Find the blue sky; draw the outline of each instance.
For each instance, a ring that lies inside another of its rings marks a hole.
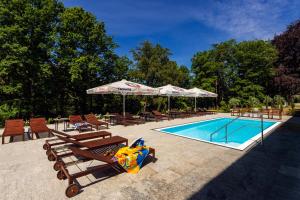
[[[165,47],[170,49],[172,53],[172,59],[183,65],[190,67],[192,57],[197,51],[206,50],[210,48],[212,44],[233,38],[237,39],[238,41],[256,39],[269,39],[285,30],[286,26],[292,22],[300,18],[300,0],[243,0],[239,1],[235,0],[151,0],[62,0],[66,7],[77,6],[81,6],[86,10],[96,15],[97,19],[105,22],[107,33],[112,36],[119,47],[116,51],[120,55],[125,55],[131,57],[130,50],[136,47],[143,41],[148,40],[154,43],[159,43]]]

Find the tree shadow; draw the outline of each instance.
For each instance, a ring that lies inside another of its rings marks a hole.
[[[91,174],[96,180],[84,185],[81,185],[82,190],[83,189],[87,187],[95,184],[110,178],[118,175],[122,173],[126,173],[125,171],[120,168],[122,170],[118,171],[114,170],[113,168],[109,168],[105,170],[101,170],[91,173]],[[141,169],[147,165],[152,162],[156,162],[158,159],[153,157],[152,155],[148,155],[143,162]],[[79,184],[79,182],[75,181]],[[86,168],[89,169],[89,168],[90,167]]]
[[[295,117],[290,119],[266,138],[265,138],[263,146],[258,144],[247,152],[242,157],[205,185],[198,191],[192,195],[189,199],[213,200],[218,199],[242,200],[253,199],[257,200],[262,199],[300,199],[300,118]]]

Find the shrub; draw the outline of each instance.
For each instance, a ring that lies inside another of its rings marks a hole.
[[[241,104],[241,101],[237,98],[231,98],[228,103],[230,107],[231,108],[235,108]]]
[[[265,96],[264,101],[265,102],[263,102],[266,107],[267,109],[268,107],[268,105],[269,107],[273,100],[270,96],[266,95],[268,96]]]
[[[16,116],[18,112],[18,109],[13,105],[4,104],[0,106],[0,125],[3,125],[5,120],[8,119],[12,118]]]
[[[285,102],[285,100],[282,96],[278,95],[277,95],[275,96],[274,97],[273,102],[276,107],[280,109],[283,109],[283,106]]]
[[[230,107],[229,106],[225,101],[221,101],[220,103],[220,107],[221,111],[225,112],[229,112],[230,111]]]
[[[260,106],[260,102],[258,98],[254,97],[249,97],[248,101],[247,99],[247,104],[248,106],[253,108],[256,107]]]

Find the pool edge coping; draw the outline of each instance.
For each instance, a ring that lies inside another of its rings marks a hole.
[[[180,135],[175,133],[165,132],[167,131],[162,131],[162,129],[177,127],[183,126],[186,125],[198,123],[200,122],[211,121],[224,118],[233,118],[231,117],[217,117],[215,118],[192,122],[181,124],[157,128],[152,129],[152,130],[166,134],[173,135],[180,137],[186,138],[211,144],[228,148],[242,151],[246,149],[252,145],[250,144],[252,144],[260,138],[261,138],[261,132],[260,132],[254,136],[243,143],[237,146],[238,147],[230,146],[225,144],[214,142],[209,141],[201,139],[194,138],[187,136]],[[278,128],[283,122],[281,121],[272,121],[268,120],[265,122],[275,122],[274,124],[263,131],[263,136],[269,134]],[[247,120],[260,121],[259,119],[252,119],[246,118]]]

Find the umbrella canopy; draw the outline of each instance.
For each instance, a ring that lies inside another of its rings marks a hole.
[[[208,97],[217,97],[219,95],[217,94],[212,92],[208,92]]]
[[[123,80],[100,86],[93,88],[87,90],[87,94],[119,94],[123,95],[123,114],[125,117],[125,96],[128,95],[157,95],[159,92],[159,90],[145,85],[136,83],[123,79]]]
[[[158,94],[159,90],[142,84],[136,83],[123,79],[123,80],[100,86],[93,88],[87,90],[87,94],[113,94],[132,95],[154,95]]]
[[[159,90],[159,95],[166,96],[189,96],[193,95],[193,92],[191,92],[186,89],[171,85],[172,84],[169,84],[158,88]]]
[[[170,97],[173,96],[185,96],[190,97],[195,94],[194,93],[189,91],[186,89],[171,85],[172,84],[169,84],[158,88],[159,90],[159,95],[163,96],[167,96],[168,98],[168,111],[170,111]]]
[[[191,92],[195,95],[192,97],[208,97],[209,96],[209,92],[205,90],[194,87],[195,88],[189,89],[187,90]]]
[[[194,93],[194,96],[193,96],[195,99],[195,107],[194,109],[196,113],[197,107],[197,99],[195,98],[200,97],[217,97],[217,94],[201,89],[194,87],[194,88],[187,90]]]

